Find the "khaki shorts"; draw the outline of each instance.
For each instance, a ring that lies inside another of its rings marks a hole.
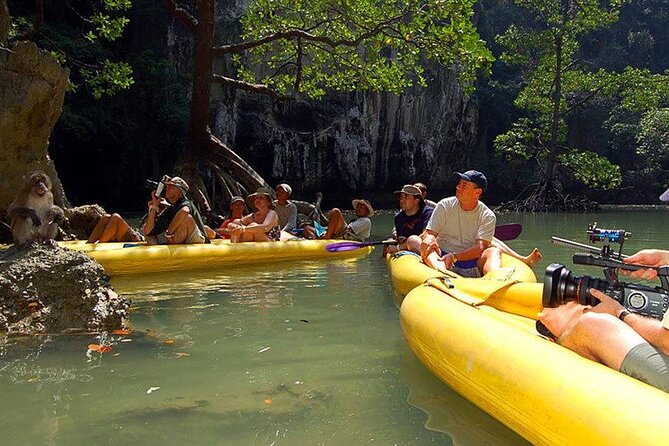
[[[623,373],[669,393],[669,356],[663,353],[648,343],[644,342],[632,348],[625,357],[619,370]]]

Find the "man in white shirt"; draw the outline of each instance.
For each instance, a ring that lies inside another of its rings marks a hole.
[[[501,252],[498,248],[490,246],[495,230],[496,218],[494,213],[483,203],[479,199],[487,187],[487,180],[484,174],[475,170],[469,170],[463,173],[454,173],[459,179],[456,189],[455,196],[446,198],[439,201],[421,237],[421,256],[426,264],[442,272],[449,270],[466,277],[477,277],[501,266]]]

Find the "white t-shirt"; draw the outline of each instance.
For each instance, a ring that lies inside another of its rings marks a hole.
[[[468,212],[462,209],[456,197],[449,197],[439,201],[425,229],[438,233],[436,240],[443,252],[459,252],[470,248],[476,244],[476,240],[492,241],[496,223],[496,215],[485,204],[479,201],[476,208]]]
[[[662,325],[664,328],[669,330],[669,311],[666,311],[663,317],[662,321]]]
[[[356,238],[363,242],[370,237],[371,233],[371,220],[367,217],[360,217],[353,221],[347,225],[346,230],[344,234],[344,238]],[[352,235],[353,237],[349,237]]]

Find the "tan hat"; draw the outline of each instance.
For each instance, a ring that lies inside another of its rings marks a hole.
[[[374,210],[372,206],[368,200],[362,199],[355,199],[353,200],[352,201],[352,205],[354,209],[356,208],[358,204],[363,204],[368,210],[368,217],[372,217],[374,214]]]
[[[272,189],[268,187],[259,187],[255,193],[251,194],[247,197],[247,203],[249,204],[251,208],[255,208],[253,204],[255,198],[260,195],[265,196],[266,196],[269,202],[271,207],[273,207],[272,200]]]
[[[280,183],[276,188],[277,192],[280,189],[282,189],[290,195],[292,194],[292,189],[289,185],[285,183]]]
[[[415,196],[418,198],[422,198],[422,194],[420,188],[414,185],[409,184],[405,185],[404,185],[400,191],[395,191],[395,194],[398,194],[403,193],[407,195],[410,195]]]
[[[168,184],[174,185],[183,191],[184,195],[188,192],[189,188],[188,184],[185,180],[178,176],[171,178],[168,175],[162,182],[167,185]]]

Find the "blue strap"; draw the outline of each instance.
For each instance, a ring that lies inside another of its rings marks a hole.
[[[478,259],[472,259],[468,260],[458,260],[453,266],[463,269],[469,269],[476,268],[477,266]],[[441,255],[443,256],[447,254],[448,254],[448,252],[441,250]]]

